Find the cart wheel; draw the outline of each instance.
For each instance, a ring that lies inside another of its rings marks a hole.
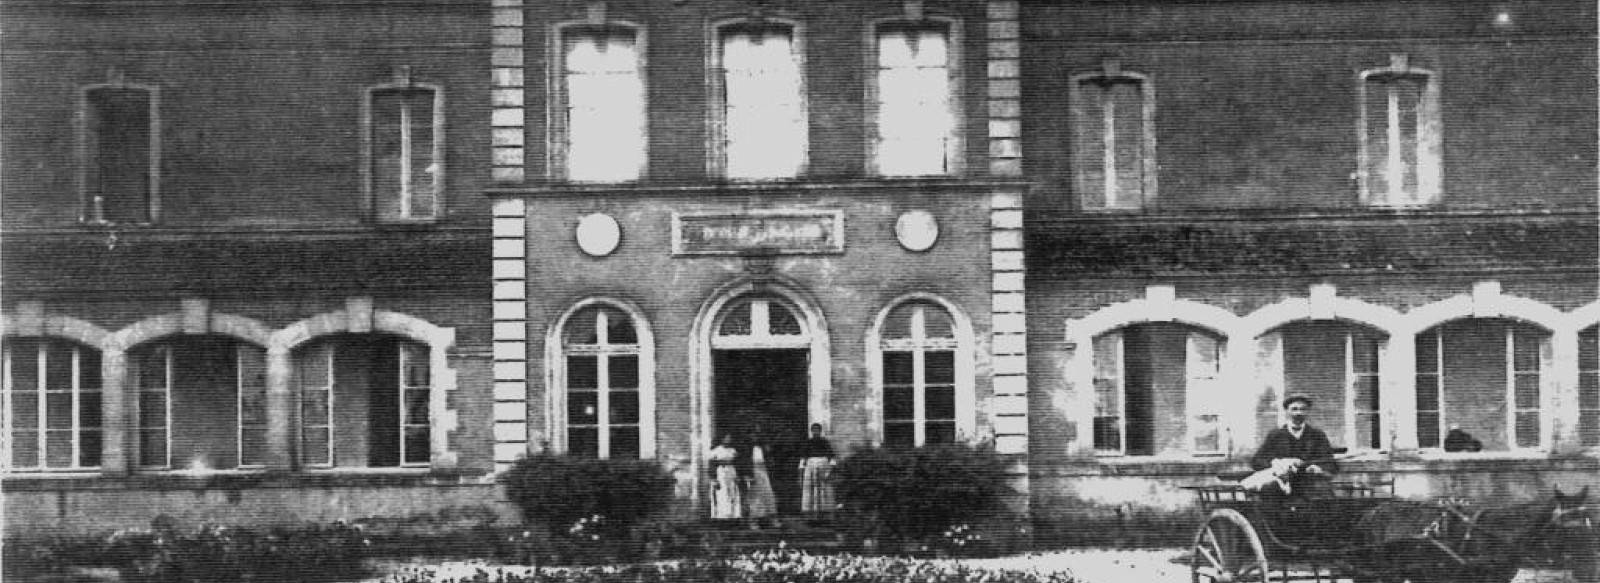
[[[1208,516],[1195,536],[1190,558],[1192,583],[1233,583],[1254,582],[1265,583],[1268,579],[1268,564],[1261,540],[1255,529],[1243,515],[1233,509],[1216,509]]]

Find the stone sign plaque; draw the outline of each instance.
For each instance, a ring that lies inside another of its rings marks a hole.
[[[673,213],[672,245],[673,255],[815,254],[836,254],[844,251],[843,212],[838,210],[825,211],[794,211],[688,214]]]

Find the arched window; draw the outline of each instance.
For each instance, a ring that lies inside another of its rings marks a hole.
[[[367,190],[376,221],[424,221],[437,219],[444,185],[444,120],[443,89],[437,85],[415,82],[408,67],[397,70],[394,82],[368,88],[365,96],[366,130],[365,142]]]
[[[1154,455],[1162,453],[1218,454],[1226,451],[1228,437],[1223,433],[1220,376],[1224,339],[1184,324],[1149,323],[1126,326],[1093,339],[1095,404],[1092,439],[1095,451],[1110,455]]]
[[[102,441],[100,352],[59,338],[7,337],[3,343],[5,444],[8,448],[3,457],[5,469],[15,471],[70,470],[94,468],[100,465]]]
[[[570,455],[608,459],[639,458],[645,449],[644,418],[651,414],[642,395],[644,369],[641,365],[641,334],[632,317],[618,308],[607,305],[592,305],[581,309],[568,318],[561,333],[562,375],[560,380],[564,393],[565,449]]]
[[[1102,69],[1071,76],[1068,97],[1074,129],[1072,136],[1074,182],[1083,210],[1137,210],[1153,206],[1156,200],[1157,177],[1154,84],[1150,76],[1121,69],[1117,60],[1109,59],[1102,64]]]
[[[1268,343],[1281,353],[1274,357],[1272,375],[1281,380],[1282,394],[1268,403],[1259,404],[1261,414],[1281,415],[1282,396],[1292,394],[1307,395],[1314,402],[1309,422],[1325,431],[1334,445],[1356,451],[1371,451],[1387,446],[1380,404],[1380,356],[1388,340],[1381,333],[1368,327],[1337,321],[1304,321],[1287,325],[1267,335]]]
[[[222,469],[260,467],[266,456],[266,354],[263,348],[223,337],[173,337],[136,348],[130,352],[133,374],[134,409],[137,420],[136,460],[139,467],[149,469]]]
[[[883,321],[881,332],[883,443],[886,447],[914,447],[931,444],[955,443],[958,438],[957,376],[956,357],[960,348],[952,316],[940,305],[925,301],[910,301],[891,309]]]
[[[1549,424],[1545,418],[1550,412],[1543,405],[1550,381],[1551,357],[1550,334],[1541,328],[1515,321],[1489,318],[1468,318],[1442,324],[1416,335],[1416,411],[1419,448],[1447,448],[1446,438],[1452,430],[1460,430],[1476,440],[1483,450],[1498,451],[1535,449],[1548,446]]]
[[[79,128],[80,186],[83,199],[82,220],[92,223],[137,224],[155,222],[159,210],[160,164],[160,87],[119,82],[86,86],[79,95],[82,124]]]
[[[1433,72],[1411,66],[1405,54],[1390,55],[1390,66],[1361,72],[1359,78],[1360,149],[1358,153],[1362,202],[1376,206],[1411,206],[1437,203],[1442,190],[1441,138],[1438,79]]]
[[[309,467],[424,467],[430,463],[430,415],[431,367],[429,346],[414,341],[381,334],[350,334],[325,338],[295,352],[299,405],[299,463]]]

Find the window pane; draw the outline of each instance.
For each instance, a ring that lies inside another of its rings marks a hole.
[[[925,417],[929,420],[952,420],[956,419],[955,398],[955,391],[952,386],[944,385],[934,385],[926,388],[926,403],[927,409]]]
[[[1579,333],[1579,370],[1600,370],[1600,327],[1590,327]]]
[[[925,375],[926,382],[930,384],[951,384],[955,383],[954,364],[954,353],[950,351],[926,351],[924,357],[926,366]]]
[[[1121,394],[1117,389],[1116,382],[1111,379],[1098,379],[1094,381],[1096,392],[1096,415],[1106,415],[1115,416],[1119,414],[1121,409]]]
[[[1592,372],[1583,372],[1579,378],[1579,407],[1585,409],[1600,409],[1600,373]]]
[[[608,374],[609,387],[613,389],[635,389],[639,387],[639,360],[637,355],[614,355],[609,357],[608,362],[609,369]]]
[[[573,391],[568,394],[568,425],[594,425],[599,423],[599,411],[598,394],[594,392],[587,392]]]
[[[164,389],[167,383],[166,360],[167,349],[158,348],[142,353],[138,359],[139,387],[143,389]]]
[[[1581,442],[1584,446],[1600,446],[1600,411],[1584,411],[1580,413],[1579,426],[1579,431]]]
[[[266,429],[263,427],[243,428],[240,433],[241,439],[241,456],[240,465],[261,465],[265,464],[266,442]]]
[[[1111,451],[1120,451],[1122,447],[1119,428],[1119,417],[1113,416],[1096,416],[1094,422],[1094,446],[1096,450]]]
[[[328,447],[328,439],[329,433],[327,429],[307,429],[302,435],[302,449],[301,456],[304,463],[310,465],[326,465],[331,464]]]
[[[166,423],[166,395],[161,392],[151,392],[147,391],[139,393],[139,422],[141,427],[154,428],[164,428]]]
[[[405,423],[413,425],[427,425],[429,421],[429,394],[428,390],[408,389],[405,392]]]
[[[955,423],[952,421],[944,422],[929,422],[925,427],[925,443],[930,445],[933,444],[948,444],[955,443],[956,439],[956,434]]]
[[[637,334],[634,328],[632,320],[627,314],[617,310],[606,310],[607,316],[607,332],[609,344],[638,344]]]
[[[12,456],[11,463],[13,467],[22,468],[39,467],[39,440],[38,433],[33,431],[18,431],[12,434]]]
[[[86,467],[97,467],[101,465],[102,443],[102,433],[98,430],[86,430],[79,433],[80,450],[79,457],[79,466]]]
[[[935,306],[927,306],[924,310],[924,335],[929,338],[954,338],[953,322],[947,312],[942,308]]]
[[[575,427],[568,430],[568,453],[573,456],[591,458],[598,458],[598,428],[588,427],[579,428]]]
[[[34,391],[38,389],[38,355],[39,343],[35,338],[6,338],[11,367],[11,383],[9,388],[14,391]]]
[[[46,396],[46,427],[52,429],[68,429],[72,428],[74,416],[72,394],[69,392],[48,392]]]
[[[884,391],[883,415],[885,420],[910,420],[914,418],[914,392],[911,386],[885,386]]]
[[[69,344],[57,341],[53,341],[46,344],[48,348],[46,359],[46,388],[56,390],[69,390],[73,388],[73,378],[74,348]]]
[[[426,386],[430,384],[430,367],[429,348],[422,344],[401,341],[400,348],[404,353],[405,366],[403,384],[410,387]]]
[[[914,378],[913,373],[914,360],[912,352],[887,351],[882,353],[884,378],[885,384],[908,385],[912,383]]]
[[[799,335],[803,332],[800,323],[793,312],[783,305],[773,302],[769,306],[769,334],[776,335]]]
[[[1352,334],[1352,364],[1355,372],[1362,373],[1375,373],[1379,371],[1379,339],[1365,332],[1357,332]]]
[[[900,339],[911,338],[910,322],[913,305],[907,304],[893,308],[885,318],[881,334],[883,339]]]
[[[1355,378],[1355,406],[1358,411],[1374,411],[1379,409],[1379,379],[1375,376],[1364,375]]]
[[[1515,378],[1515,407],[1519,409],[1537,409],[1540,405],[1540,389],[1539,376],[1535,374],[1517,374]]]
[[[1437,383],[1439,379],[1434,375],[1418,375],[1416,379],[1417,409],[1424,411],[1437,411],[1439,407],[1439,399]]]
[[[1438,331],[1430,331],[1417,335],[1416,340],[1416,370],[1420,373],[1438,372]]]
[[[140,453],[139,457],[141,466],[164,466],[168,465],[166,454],[167,442],[165,431],[140,431]]]
[[[84,390],[97,390],[101,388],[101,359],[98,351],[87,349],[81,349],[79,353],[79,387]]]
[[[1436,413],[1417,413],[1418,431],[1418,441],[1419,447],[1428,448],[1434,448],[1439,447],[1440,443],[1439,428],[1439,415]]]
[[[328,421],[328,396],[326,391],[314,390],[303,393],[301,398],[303,422],[308,425],[325,425]]]
[[[73,464],[74,456],[72,439],[73,435],[71,431],[46,431],[46,467],[59,468],[69,467]]]
[[[1540,443],[1540,421],[1538,412],[1515,414],[1516,432],[1516,447],[1537,447]]]
[[[39,393],[16,392],[12,394],[10,400],[13,426],[18,429],[34,429],[39,427]]]
[[[1358,413],[1356,417],[1356,447],[1364,449],[1372,449],[1380,447],[1382,442],[1380,431],[1379,414],[1371,413]]]
[[[598,335],[596,329],[596,322],[598,315],[598,309],[591,308],[583,310],[576,314],[567,322],[564,338],[566,345],[593,345],[598,344]]]
[[[567,356],[567,388],[572,389],[598,389],[598,369],[597,356]]]
[[[886,423],[884,430],[884,446],[888,448],[909,448],[914,447],[914,429],[912,423]]]
[[[1220,432],[1217,422],[1219,418],[1215,415],[1199,415],[1192,420],[1197,426],[1193,428],[1195,441],[1194,446],[1196,452],[1214,452],[1220,450]]]
[[[609,421],[614,424],[636,424],[640,422],[640,411],[639,394],[635,391],[614,391],[609,394],[610,401]]]
[[[718,329],[718,334],[722,336],[745,336],[751,334],[751,305],[747,302],[737,306],[728,312]]]
[[[405,450],[405,458],[402,463],[415,464],[429,463],[430,459],[430,441],[429,428],[425,427],[408,427],[404,428]]]
[[[102,426],[102,395],[98,392],[85,392],[80,394],[80,404],[78,412],[80,429],[94,429]]]
[[[613,427],[611,431],[610,449],[609,453],[611,459],[637,459],[640,455],[640,431],[638,427]]]

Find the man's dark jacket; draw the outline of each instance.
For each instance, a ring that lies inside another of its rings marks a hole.
[[[1323,431],[1307,424],[1301,435],[1297,440],[1286,427],[1279,427],[1269,432],[1264,441],[1251,460],[1251,468],[1258,471],[1269,467],[1273,459],[1284,458],[1299,458],[1308,465],[1315,464],[1327,472],[1335,474],[1338,470],[1337,464],[1333,459],[1331,442]]]

